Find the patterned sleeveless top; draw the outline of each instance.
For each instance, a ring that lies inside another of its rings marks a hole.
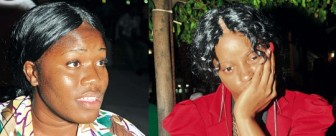
[[[21,96],[11,101],[8,101],[4,103],[0,103],[0,110],[1,114],[0,123],[0,136],[32,136],[34,135],[33,128],[31,112],[31,101],[30,97],[26,96]],[[100,110],[99,114],[97,118],[93,123],[87,124],[79,124],[77,132],[77,136],[118,136],[116,135],[123,136],[144,136],[144,134],[139,130],[131,123],[127,120],[114,113],[104,110]]]

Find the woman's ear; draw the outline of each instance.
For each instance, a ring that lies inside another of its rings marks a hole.
[[[25,75],[27,80],[29,81],[32,86],[37,86],[38,84],[38,73],[36,64],[30,61],[26,61],[23,66],[23,71]]]

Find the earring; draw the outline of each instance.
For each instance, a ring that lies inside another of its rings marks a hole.
[[[220,110],[219,118],[218,122],[220,122],[222,117],[223,109],[223,107],[225,111],[224,98],[224,85],[222,85],[221,95],[221,99]]]

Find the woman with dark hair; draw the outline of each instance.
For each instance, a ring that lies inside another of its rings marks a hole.
[[[282,83],[284,75],[281,67],[283,62],[280,55],[281,49],[278,43],[278,39],[275,34],[275,28],[270,20],[259,11],[250,6],[236,3],[226,3],[222,8],[209,10],[200,21],[194,37],[193,45],[190,46],[189,54],[191,58],[193,73],[208,82],[217,83],[218,87],[216,92],[200,97],[194,100],[186,100],[176,105],[170,115],[166,117],[163,122],[163,126],[172,136],[183,135],[215,136],[224,135],[228,136],[233,135],[249,136],[276,135],[280,136],[295,135],[311,135],[318,136],[325,135],[326,131],[334,121],[331,110],[332,108],[324,98],[314,94],[309,95],[296,91],[287,90]]]
[[[62,2],[56,2],[42,5],[35,7],[25,14],[15,25],[12,34],[12,48],[10,55],[15,76],[16,82],[20,88],[17,92],[16,96],[17,97],[0,104],[0,109],[2,117],[0,119],[0,135],[72,135],[136,135],[138,136],[143,135],[133,124],[114,113],[100,109],[107,86],[108,82],[108,74],[105,66],[107,62],[106,53],[106,40],[102,25],[95,16],[90,13],[85,9]]]

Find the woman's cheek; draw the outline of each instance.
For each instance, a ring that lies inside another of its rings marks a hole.
[[[63,79],[64,80],[60,82],[63,82],[64,86],[72,86],[77,83],[75,83],[76,81],[76,79],[74,77],[70,76],[66,75],[68,76],[63,76],[62,80]]]

